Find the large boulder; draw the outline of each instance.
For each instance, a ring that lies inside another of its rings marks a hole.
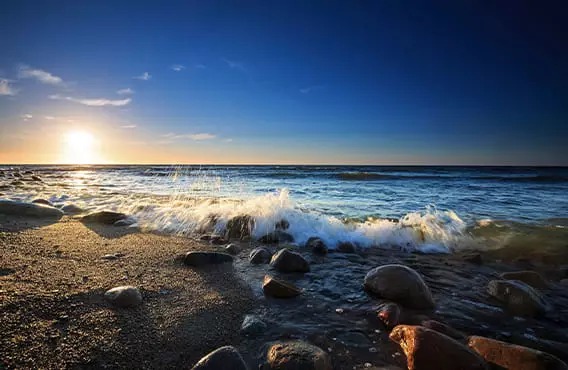
[[[317,237],[310,237],[307,241],[305,247],[310,250],[315,254],[324,255],[328,253],[328,249],[326,245],[322,239]]]
[[[61,208],[62,211],[66,214],[77,214],[85,212],[83,211],[85,210],[73,204],[69,204],[62,207]]]
[[[40,199],[35,199],[31,202],[35,204],[40,204],[49,206],[53,207],[53,204],[50,202],[48,200],[39,198]]]
[[[249,259],[250,263],[255,264],[260,264],[269,263],[270,259],[271,259],[272,255],[268,249],[262,247],[258,247],[256,248],[250,252]]]
[[[399,325],[393,329],[389,336],[391,340],[400,345],[407,358],[407,365],[409,370],[428,370],[432,369],[441,370],[487,370],[488,366],[483,359],[469,349],[468,347],[449,337],[436,331],[419,326]]]
[[[253,315],[246,315],[241,326],[241,333],[247,336],[252,337],[262,333],[267,330],[267,325],[260,319]]]
[[[488,362],[497,365],[501,368],[513,370],[568,370],[568,365],[553,355],[533,349],[521,346],[511,344],[488,338],[476,336],[471,336],[468,340],[468,346]]]
[[[533,317],[546,312],[548,308],[547,304],[542,296],[538,292],[528,285],[520,281],[512,280],[493,280],[488,284],[487,293],[502,303],[507,311],[514,315]]]
[[[266,244],[268,244],[294,243],[294,237],[288,233],[284,231],[280,230],[276,230],[272,232],[263,236],[257,240],[261,243]]]
[[[100,224],[113,225],[118,221],[126,219],[128,216],[122,213],[110,211],[100,211],[92,213],[87,215],[83,216],[81,220],[86,223],[96,223]]]
[[[277,252],[272,258],[270,264],[275,270],[282,272],[309,272],[309,265],[302,255],[284,248]]]
[[[268,275],[265,275],[263,282],[263,290],[265,295],[270,296],[277,298],[290,298],[295,297],[301,294],[301,290],[291,283]]]
[[[233,262],[233,257],[228,254],[216,252],[198,251],[192,251],[187,253],[184,257],[184,264],[189,266],[196,267],[200,267],[208,265],[216,264],[227,263]]]
[[[431,309],[435,307],[431,293],[421,276],[414,270],[406,266],[393,264],[380,266],[368,272],[364,280],[364,286],[366,290],[378,296],[401,304],[409,308],[424,309]]]
[[[548,287],[547,281],[538,273],[534,271],[517,271],[513,272],[509,272],[503,273],[500,277],[504,280],[514,280],[521,281],[535,288],[539,289],[543,289]]]
[[[58,218],[63,216],[63,212],[56,208],[49,206],[41,204],[33,203],[28,203],[16,201],[6,200],[0,200],[0,214],[14,215],[19,216],[40,217]]]
[[[269,369],[274,370],[332,370],[333,368],[330,356],[320,348],[304,342],[298,341],[291,341],[272,345],[268,350],[267,359]]]
[[[204,357],[191,369],[193,370],[248,370],[248,368],[237,349],[231,346],[226,346],[217,349]]]
[[[106,291],[104,296],[106,300],[110,302],[114,306],[123,308],[134,307],[142,303],[142,296],[138,288],[131,286],[119,286]]]
[[[255,219],[248,215],[240,215],[232,218],[227,222],[226,229],[225,238],[226,240],[237,239],[243,240],[249,238],[251,235],[255,225]]]

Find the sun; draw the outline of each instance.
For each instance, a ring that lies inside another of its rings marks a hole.
[[[65,135],[64,146],[65,153],[64,154],[64,162],[71,164],[91,164],[95,162],[96,158],[94,147],[96,141],[94,136],[88,132],[82,131],[73,131],[75,132],[70,132]]]

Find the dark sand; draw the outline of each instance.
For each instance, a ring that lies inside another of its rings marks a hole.
[[[189,368],[204,355],[220,346],[239,343],[239,329],[244,315],[253,305],[251,291],[235,274],[231,264],[197,269],[185,268],[177,257],[190,250],[206,250],[215,248],[186,238],[131,232],[127,229],[110,226],[87,226],[75,220],[65,218],[52,224],[32,220],[8,218],[0,215],[0,322],[3,331],[0,337],[0,368]],[[145,301],[137,309],[115,309],[103,300],[103,294],[107,289],[123,285],[132,285],[141,289]],[[123,253],[122,257],[113,261],[100,260],[104,254]]]

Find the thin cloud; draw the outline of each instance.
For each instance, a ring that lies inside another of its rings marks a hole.
[[[147,81],[147,80],[151,79],[152,76],[147,72],[144,72],[142,75],[134,77],[136,79]]]
[[[203,140],[208,140],[215,139],[216,135],[215,134],[207,133],[185,134],[166,133],[168,134],[161,135],[165,138],[171,140],[185,139],[198,140],[196,141]]]
[[[325,86],[319,85],[315,85],[317,86],[310,86],[300,89],[300,92],[303,94],[307,94],[316,90],[322,89]]]
[[[116,93],[120,95],[130,95],[134,93],[134,92],[135,91],[130,88],[127,88],[118,90],[117,91]]]
[[[245,71],[245,68],[243,64],[235,61],[233,61],[226,59],[220,59],[224,62],[232,69],[236,69],[238,70]]]
[[[18,91],[12,88],[10,84],[11,81],[6,79],[0,79],[0,95],[11,96],[12,96],[16,95]]]
[[[33,118],[33,115],[29,114],[24,114],[20,117],[25,121],[27,121]]]
[[[186,67],[182,65],[176,64],[177,65],[172,65],[170,68],[175,71],[177,72],[181,71],[186,68]]]
[[[51,116],[45,116],[43,117],[47,120],[55,120],[55,117]]]
[[[67,96],[54,95],[50,95],[49,98],[56,100],[65,100],[89,106],[98,106],[96,107],[105,106],[115,106],[115,107],[128,105],[132,100],[131,98],[120,100],[112,100],[104,98],[96,99],[80,99]]]
[[[19,78],[34,78],[39,81],[46,84],[57,85],[64,85],[64,81],[59,77],[52,74],[46,71],[38,69],[33,69],[25,65],[21,65],[19,71],[19,75],[18,73]]]
[[[223,141],[227,142],[233,142],[233,139],[232,138],[228,138]]]
[[[201,64],[197,64],[196,63],[195,68],[200,69],[206,69],[207,67],[205,65]]]
[[[137,125],[133,124],[126,124],[128,125],[124,125],[120,126],[120,128],[125,129],[133,129],[137,127]]]

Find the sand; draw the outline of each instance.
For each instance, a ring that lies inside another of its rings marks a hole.
[[[15,368],[171,368],[190,367],[204,355],[220,346],[239,343],[239,330],[243,317],[253,304],[252,292],[236,275],[230,264],[194,269],[183,266],[178,257],[187,251],[215,249],[215,247],[185,238],[137,232],[111,226],[87,226],[76,220],[64,218],[55,223],[5,217],[0,215],[0,327],[0,367]],[[141,289],[144,300],[140,307],[128,309],[115,309],[103,300],[105,290],[122,285],[132,285]],[[101,260],[102,255],[121,253],[117,260]]]

